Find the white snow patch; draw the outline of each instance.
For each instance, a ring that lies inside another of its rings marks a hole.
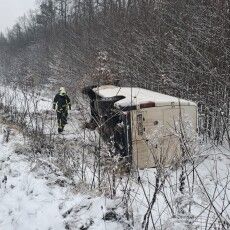
[[[115,103],[115,106],[120,107],[126,107],[132,105],[138,105],[153,102],[155,103],[155,106],[171,106],[171,103],[174,103],[174,105],[188,105],[195,106],[197,105],[193,102],[163,94],[145,89],[136,87],[119,87],[111,85],[105,85],[107,86],[103,86],[92,89],[95,93],[102,97],[107,98],[118,96],[124,96],[125,98],[120,100]]]

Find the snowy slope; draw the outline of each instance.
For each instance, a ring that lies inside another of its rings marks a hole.
[[[98,191],[96,181],[92,181],[95,175],[95,153],[98,142],[98,136],[97,132],[86,131],[81,128],[82,110],[73,108],[70,113],[68,125],[66,127],[65,135],[56,139],[60,151],[51,156],[31,154],[29,149],[18,131],[13,131],[14,135],[10,135],[10,143],[3,142],[3,133],[0,134],[0,180],[1,184],[0,191],[0,230],[24,230],[37,229],[41,230],[52,229],[84,229],[95,230],[112,229],[116,230],[129,229],[141,230],[144,217],[153,198],[156,184],[157,169],[148,169],[135,171],[130,174],[123,173],[116,175],[115,182],[116,195],[111,200],[111,171],[104,171],[103,178],[102,191]],[[164,183],[151,210],[149,229],[177,230],[182,229],[228,229],[230,220],[230,173],[229,169],[230,163],[230,152],[228,148],[218,147],[200,142],[199,147],[199,152],[194,158],[195,163],[193,166],[190,161],[177,169],[166,169],[159,182]],[[52,99],[39,96],[33,99],[38,102],[37,112],[43,114],[43,111],[49,110]],[[45,119],[45,128],[44,133],[55,132],[56,128],[55,120],[49,120],[56,115],[52,114]],[[64,170],[71,169],[73,173],[72,177],[66,178],[62,165],[68,166]],[[84,183],[80,180],[81,176],[82,161],[85,168],[85,176]],[[66,148],[70,150],[68,157],[63,157],[63,152]],[[115,160],[110,166],[112,170],[118,168]],[[21,97],[13,98],[12,104],[18,105],[17,101]],[[184,189],[182,193],[178,189],[184,182]],[[106,154],[107,149],[103,147],[101,153]],[[7,89],[9,94],[13,94],[12,89]],[[105,166],[109,166],[107,155]],[[83,153],[85,158],[83,163],[82,158]],[[181,179],[182,167],[184,171]],[[28,108],[34,110],[29,104]],[[23,108],[19,105],[18,110]],[[7,106],[8,97],[5,102]]]
[[[9,143],[0,143],[0,177],[1,181],[0,192],[0,229],[5,230],[52,230],[61,230],[70,228],[73,229],[80,229],[92,225],[89,229],[95,229],[99,230],[106,229],[124,229],[121,224],[111,221],[104,221],[103,217],[107,209],[112,207],[114,202],[104,197],[94,197],[93,194],[89,195],[74,192],[72,186],[60,186],[59,180],[57,175],[52,174],[51,170],[42,166],[39,168],[35,162],[29,162],[27,153],[18,155],[14,152],[15,146],[24,144],[22,139],[19,134],[12,138]],[[3,140],[3,134],[0,134],[0,140]]]
[[[20,230],[39,229],[64,229],[64,225],[62,217],[58,207],[62,201],[62,197],[65,192],[64,190],[57,187],[51,188],[46,185],[46,180],[37,178],[31,171],[32,167],[31,163],[26,160],[26,156],[22,155],[18,155],[14,153],[13,144],[16,140],[12,140],[9,144],[0,144],[1,180],[3,180],[6,175],[7,180],[1,183],[0,195],[1,199],[0,218],[0,229],[16,229]]]

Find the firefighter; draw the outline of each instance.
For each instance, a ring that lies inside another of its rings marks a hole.
[[[59,93],[55,95],[53,102],[53,109],[56,110],[57,115],[58,127],[58,133],[59,133],[63,132],[64,128],[64,127],[67,123],[68,111],[68,109],[71,110],[71,104],[70,99],[66,93],[65,88],[60,86]]]

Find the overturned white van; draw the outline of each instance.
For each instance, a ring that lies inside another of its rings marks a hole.
[[[196,103],[144,89],[136,87],[121,87],[110,85],[105,85],[98,87],[87,87],[82,91],[89,96],[90,100],[91,113],[93,126],[97,126],[101,128],[104,139],[113,143],[116,153],[127,159],[134,167],[143,168],[154,167],[160,164],[168,167],[172,162],[180,158],[182,153],[181,148],[180,139],[174,130],[178,128],[178,124],[183,120],[188,119],[193,130],[197,130],[197,107]]]

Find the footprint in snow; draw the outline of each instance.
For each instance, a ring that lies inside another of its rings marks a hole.
[[[14,170],[11,169],[9,173],[11,175],[9,176],[15,177],[19,177],[21,175],[19,171],[14,169]]]

